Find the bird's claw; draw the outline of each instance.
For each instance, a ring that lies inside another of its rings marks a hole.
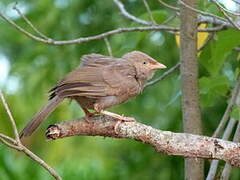
[[[137,120],[135,118],[131,117],[126,117],[122,115],[122,119],[118,119],[121,121],[128,122],[135,122]]]
[[[114,127],[114,130],[117,135],[118,133],[117,129],[118,127],[121,123],[122,122],[136,122],[136,119],[132,117],[126,117],[122,115],[122,118],[118,120]]]

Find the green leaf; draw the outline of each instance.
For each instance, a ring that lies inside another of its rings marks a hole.
[[[210,92],[212,92],[219,95],[225,95],[227,92],[229,87],[229,83],[230,83],[227,77],[223,76],[219,76],[215,77],[204,77],[200,78],[199,82],[200,84],[200,93],[202,94],[206,94]]]
[[[228,78],[224,76],[217,76],[215,77],[203,77],[199,79],[200,92],[201,98],[201,104],[204,106],[211,106],[215,103],[217,98],[221,96],[225,96],[228,91],[230,84],[230,82]]]
[[[236,105],[236,107],[235,105],[231,113],[231,117],[237,120],[240,120],[240,105]]]
[[[201,54],[200,59],[201,64],[204,66],[211,75],[216,76],[219,72],[227,57],[233,48],[240,44],[240,40],[239,31],[235,30],[226,30],[228,31],[223,31],[218,33],[217,36],[217,40],[213,41]]]

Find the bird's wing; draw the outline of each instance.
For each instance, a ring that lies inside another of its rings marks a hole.
[[[105,56],[100,54],[87,54],[89,55],[85,55],[81,58],[81,62],[80,67],[100,67],[108,65],[112,65],[116,63],[116,62],[121,59],[117,58],[114,58],[109,56]]]
[[[100,66],[86,66],[80,67],[75,70],[67,75],[63,80],[59,82],[57,86],[50,90],[51,93],[50,98],[51,99],[57,95],[64,98],[66,97],[81,96],[86,96],[90,98],[94,98],[107,96],[120,95],[129,92],[130,86],[135,86],[134,81],[135,73],[135,68],[124,60],[118,62],[114,64]]]
[[[57,95],[64,98],[66,97],[79,96],[88,96],[93,97],[106,96],[106,89],[102,76],[102,70],[101,68],[93,67],[80,67],[66,75],[65,78],[60,81],[55,87],[50,90],[51,94],[50,95],[50,99],[51,99]]]

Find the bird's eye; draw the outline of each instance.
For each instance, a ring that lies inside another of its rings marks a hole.
[[[148,63],[144,61],[143,64],[147,64]]]

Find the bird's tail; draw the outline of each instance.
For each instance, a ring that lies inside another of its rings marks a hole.
[[[51,112],[54,111],[57,106],[57,105],[64,99],[57,96],[54,97],[54,98],[49,101],[47,105],[42,108],[32,119],[25,127],[21,132],[20,135],[19,133],[20,138],[27,136],[30,136],[38,127],[44,119],[46,119]]]

